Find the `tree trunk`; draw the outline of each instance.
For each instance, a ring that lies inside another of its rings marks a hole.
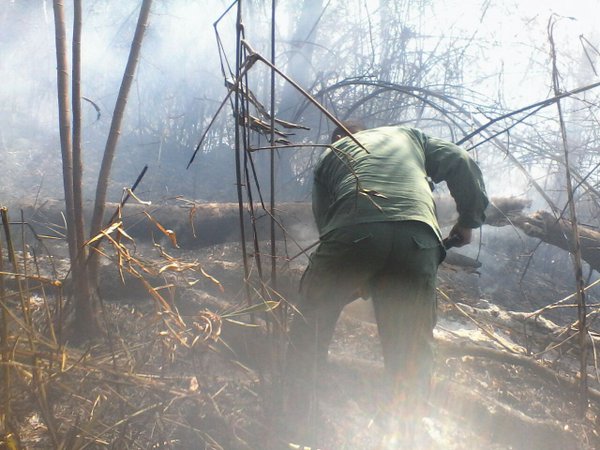
[[[67,229],[67,238],[71,260],[75,261],[77,255],[76,250],[76,243],[73,225],[74,221],[73,196],[73,157],[69,103],[68,72],[66,32],[64,6],[62,0],[54,0],[53,4],[55,27],[56,55],[57,59],[57,82],[60,136],[62,159],[63,179],[66,207]]]
[[[63,1],[55,0],[53,4],[55,27],[57,66],[57,79],[60,135],[63,171],[63,181],[65,196],[65,203],[67,226],[67,237],[73,282],[73,291],[75,310],[73,329],[76,338],[81,338],[86,335],[97,334],[99,330],[98,324],[91,299],[87,276],[84,266],[85,260],[80,252],[83,251],[83,217],[81,205],[81,174],[80,139],[78,144],[77,165],[74,169],[73,150],[69,112],[68,68],[67,57],[66,32],[64,8]],[[80,28],[76,26],[79,30],[74,32],[74,41],[79,39]],[[80,120],[75,118],[77,133],[79,137]],[[78,52],[74,51],[74,61],[79,61]],[[79,83],[78,75],[74,75],[74,85]],[[74,113],[77,117],[81,112],[74,108]],[[78,186],[73,185],[75,177],[78,181]],[[79,202],[79,208],[75,207],[77,198]]]
[[[115,154],[128,97],[138,62],[144,34],[147,27],[152,0],[144,0],[141,7],[136,28],[125,71],[117,99],[98,179],[95,203],[91,226],[91,237],[96,236],[103,228],[106,197],[110,173]],[[97,284],[97,272],[99,261],[99,255],[92,250],[88,263],[88,269],[91,283]]]
[[[551,213],[547,211],[538,211],[528,217],[521,212],[526,203],[518,199],[502,199],[499,207],[495,200],[491,201],[493,205],[486,210],[486,224],[498,227],[511,224],[519,228],[527,235],[570,252],[574,251],[572,224],[568,219],[558,219]],[[595,271],[600,271],[600,233],[596,228],[578,225],[582,257]]]
[[[153,233],[158,240],[162,234],[151,220],[140,220],[145,210],[164,228],[174,232],[181,247],[188,248],[209,246],[225,242],[239,241],[240,237],[238,209],[238,204],[231,202],[212,203],[202,202],[193,203],[187,201],[179,205],[173,204],[149,207],[141,204],[129,203],[121,210],[124,226],[128,234],[142,241],[151,239]],[[280,202],[277,207],[277,217],[280,223],[288,232],[287,239],[294,239],[304,243],[317,241],[318,237],[310,202]],[[27,223],[32,224],[38,234],[54,235],[56,226],[46,228],[43,224],[58,224],[62,223],[60,202],[52,199],[40,200],[34,205],[18,204],[13,207],[23,209]],[[517,215],[529,204],[527,200],[511,198],[494,198],[486,213],[490,225],[498,226],[507,224],[505,217]],[[443,227],[453,225],[457,217],[454,200],[449,196],[435,199],[440,223]],[[251,234],[250,223],[255,222],[260,237],[267,239],[270,234],[270,218],[256,203],[255,208],[256,220],[245,220],[247,228],[245,232]],[[84,216],[89,217],[92,213],[92,204],[84,204]],[[107,203],[107,208],[112,212],[118,207],[118,203]],[[277,229],[277,239],[281,239],[282,235],[278,224]]]
[[[512,219],[512,222],[521,229],[529,236],[537,238],[545,242],[570,252],[574,252],[572,225],[570,221],[565,219],[557,219],[550,213],[546,211],[539,211],[530,216],[519,216]],[[578,225],[581,250],[581,257],[595,270],[600,272],[600,232],[592,228]]]
[[[97,308],[94,300],[95,294],[90,285],[86,267],[87,249],[84,244],[85,238],[82,192],[82,179],[83,173],[81,124],[82,120],[81,103],[81,43],[82,21],[82,5],[81,0],[74,0],[74,14],[72,52],[73,65],[72,74],[73,135],[73,202],[75,238],[77,249],[76,259],[72,262],[73,284],[73,292],[75,303],[74,331],[76,336],[80,338],[87,336],[96,336],[100,334],[100,327],[97,316]]]
[[[73,116],[73,182],[74,204],[74,214],[77,246],[79,250],[79,258],[83,261],[86,256],[86,250],[84,246],[85,238],[84,224],[82,208],[82,180],[83,172],[82,149],[82,124],[81,97],[81,43],[82,21],[82,0],[74,0],[74,16],[72,54],[73,63],[72,76],[72,94]]]

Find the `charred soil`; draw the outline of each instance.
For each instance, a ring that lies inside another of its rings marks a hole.
[[[107,448],[248,449],[291,448],[281,433],[273,409],[279,382],[277,375],[281,362],[281,341],[267,306],[284,298],[292,304],[304,263],[296,260],[280,271],[277,292],[271,292],[264,305],[248,310],[239,244],[221,244],[192,251],[170,249],[166,263],[163,248],[143,245],[136,249],[136,257],[148,269],[144,283],[113,262],[103,266],[101,281],[102,319],[107,332],[103,338],[76,347],[65,341],[59,315],[66,300],[65,289],[39,280],[60,278],[66,267],[63,260],[40,257],[35,260],[41,275],[28,279],[21,277],[21,297],[25,287],[30,324],[25,320],[15,279],[7,279],[2,301],[7,306],[11,354],[4,352],[2,394],[7,428],[2,431],[7,449],[12,443],[23,448]],[[598,412],[597,380],[590,376],[592,391],[585,417],[578,417],[577,370],[577,347],[566,344],[549,348],[567,333],[561,324],[539,328],[523,326],[522,317],[482,291],[479,274],[443,265],[439,279],[438,350],[430,412],[423,422],[428,438],[415,448],[450,449],[591,449],[600,447],[597,430]],[[367,301],[360,300],[348,307],[338,325],[330,353],[330,363],[317,388],[323,418],[318,431],[322,450],[387,449],[382,442],[386,431],[378,420],[382,363],[376,326],[371,319]],[[556,301],[557,291],[529,283],[525,296],[537,290],[540,303]],[[249,267],[252,294],[260,291],[255,266]],[[522,298],[524,292],[502,288],[502,297]],[[169,307],[169,311],[156,299],[156,292]]]

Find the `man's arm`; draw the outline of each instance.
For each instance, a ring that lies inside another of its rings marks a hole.
[[[435,183],[446,181],[450,192],[455,200],[459,217],[457,222],[448,236],[453,239],[453,246],[460,247],[466,245],[472,241],[472,230],[481,226],[486,218],[484,212],[489,202],[486,193],[482,175],[479,167],[466,151],[448,141],[436,138],[425,136],[424,150],[426,161],[426,169],[427,173]]]

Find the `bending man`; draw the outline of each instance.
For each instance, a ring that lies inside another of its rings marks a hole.
[[[313,210],[320,237],[320,244],[311,257],[301,283],[301,300],[291,326],[289,351],[287,356],[292,405],[300,413],[309,415],[309,401],[319,369],[325,362],[336,323],[344,306],[359,297],[372,297],[391,395],[401,410],[419,414],[427,399],[433,363],[433,330],[436,319],[436,278],[438,266],[445,256],[430,183],[445,181],[456,203],[459,219],[449,234],[455,246],[463,246],[471,241],[472,230],[481,226],[484,220],[484,211],[488,203],[480,169],[464,150],[449,142],[429,136],[414,128],[394,126],[363,130],[355,122],[346,125],[360,146],[339,127],[332,135],[332,147],[324,152],[314,169]]]

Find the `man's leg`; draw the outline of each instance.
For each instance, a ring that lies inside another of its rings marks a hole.
[[[374,306],[382,347],[391,402],[388,406],[389,412],[409,421],[425,415],[434,358],[433,329],[435,325],[436,296],[435,291],[437,268],[443,256],[443,251],[435,234],[426,225],[415,222],[402,222],[397,224],[393,250],[385,270],[377,276],[373,283],[372,289]]]
[[[285,406],[287,413],[287,420],[292,422],[300,429],[312,429],[317,417],[317,382],[322,368],[326,361],[328,348],[332,338],[337,320],[345,304],[329,297],[331,286],[327,278],[312,277],[309,271],[304,278],[310,278],[314,283],[302,295],[303,300],[299,304],[290,328],[290,340],[286,357],[285,383],[286,387]]]
[[[286,384],[287,396],[286,406],[288,417],[293,416],[302,422],[302,417],[316,416],[316,383],[320,369],[326,362],[329,345],[332,339],[336,323],[344,306],[356,298],[356,293],[366,285],[373,273],[381,269],[389,252],[392,233],[392,226],[376,225],[374,231],[373,226],[358,225],[351,228],[336,230],[325,237],[311,258],[311,262],[304,275],[301,285],[301,299],[290,328],[290,341],[286,358]],[[307,425],[311,428],[309,419]]]
[[[414,411],[417,397],[426,400],[428,394],[434,355],[433,336],[435,299],[431,299],[431,293],[435,294],[435,281],[416,277],[385,277],[378,282],[377,294],[374,294],[374,307],[378,325],[386,371],[393,394],[398,401],[414,403],[405,407]],[[396,294],[396,301],[387,301],[380,298]]]

